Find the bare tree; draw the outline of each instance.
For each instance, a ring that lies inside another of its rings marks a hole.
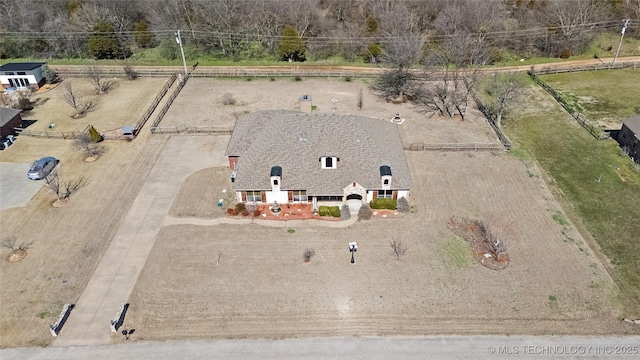
[[[95,88],[98,94],[101,95],[106,93],[115,85],[115,81],[110,79],[105,79],[102,69],[96,65],[83,66],[83,71],[88,79]]]
[[[18,243],[17,238],[18,237],[13,236],[9,236],[3,240],[2,245],[3,247],[11,249],[14,253],[21,251],[27,250],[35,243],[32,241],[26,242],[22,242]]]
[[[480,67],[487,63],[487,52],[481,36],[473,36],[464,32],[456,32],[434,47],[427,58],[424,70],[425,77],[433,82],[422,88],[418,97],[420,101],[429,108],[438,112],[442,115],[450,117],[458,115],[464,120],[470,95],[478,82]]]
[[[305,249],[303,254],[303,258],[305,263],[310,262],[311,258],[315,255],[315,251],[312,249]]]
[[[74,147],[81,151],[84,151],[87,157],[98,157],[106,152],[106,147],[100,144],[93,141],[88,134],[82,134],[76,138],[73,143]]]
[[[583,0],[577,1],[551,0],[547,14],[549,23],[559,30],[558,36],[554,36],[555,46],[551,48],[562,55],[570,56],[573,53],[583,50],[593,38],[595,28],[597,21],[603,19],[603,11],[604,5],[602,1],[596,0]]]
[[[68,199],[74,194],[89,183],[86,177],[81,177],[73,179],[63,179],[58,170],[52,172],[44,178],[45,185],[56,195],[58,203]]]
[[[62,96],[63,100],[74,109],[76,113],[73,117],[77,118],[81,117],[93,109],[97,105],[98,101],[95,97],[90,98],[86,98],[77,90],[73,88],[73,85],[70,79],[68,79],[63,83]]]
[[[383,61],[391,65],[393,68],[384,72],[377,81],[377,89],[381,91],[384,96],[398,102],[403,102],[414,96],[415,85],[414,80],[414,76],[411,71],[411,67],[416,64],[422,55],[422,51],[424,44],[424,37],[417,35],[406,35],[394,36],[391,34],[387,34],[384,48],[383,49]]]
[[[400,261],[400,257],[404,256],[408,249],[408,246],[405,244],[400,240],[393,238],[395,239],[389,240],[389,244],[393,251],[394,255],[398,261],[399,259]]]
[[[24,242],[18,243],[16,236],[9,236],[2,241],[2,246],[7,248],[11,250],[12,252],[8,259],[10,263],[11,262],[16,262],[22,260],[27,254],[27,250],[33,245],[34,241]]]
[[[363,90],[364,89],[360,88],[358,93],[357,102],[358,109],[360,109],[360,111],[363,107]]]
[[[500,129],[503,116],[508,110],[511,105],[520,99],[524,87],[524,83],[518,75],[514,73],[505,73],[503,74],[494,74],[489,82],[484,86],[484,90],[491,100],[489,108],[491,112],[495,115],[495,125]]]

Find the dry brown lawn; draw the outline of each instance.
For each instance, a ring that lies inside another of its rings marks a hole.
[[[73,119],[74,110],[62,100],[63,86],[61,85],[47,92],[34,96],[32,100],[36,102],[36,106],[34,110],[24,115],[23,119],[38,120],[28,128],[34,130],[47,130],[48,124],[56,124],[52,131],[72,131],[82,130],[90,124],[100,131],[104,132],[118,129],[124,125],[135,125],[146,110],[167,80],[163,78],[139,78],[134,81],[130,81],[120,78],[114,79],[115,83],[114,88],[104,95],[95,95],[95,90],[88,80],[80,78],[71,78],[74,89],[79,91],[87,97],[97,97],[99,102],[95,110],[89,112],[82,119]]]
[[[407,153],[416,187],[410,200],[416,210],[403,218],[361,222],[345,229],[302,227],[289,234],[285,229],[246,225],[225,225],[205,227],[182,225],[164,227],[161,231],[130,300],[131,307],[124,326],[136,328],[136,339],[311,336],[334,335],[461,333],[560,333],[591,334],[621,333],[610,298],[615,290],[600,265],[574,229],[565,230],[551,218],[559,208],[540,179],[527,175],[535,170],[504,154]],[[55,321],[64,303],[76,303],[166,142],[166,136],[150,135],[146,128],[134,142],[107,142],[108,152],[96,162],[86,163],[69,141],[23,137],[0,155],[1,162],[28,162],[48,154],[62,159],[60,172],[67,177],[88,176],[90,184],[75,195],[69,204],[56,210],[50,206],[56,197],[43,188],[25,207],[0,211],[1,234],[35,242],[25,260],[9,264],[7,248],[0,253],[0,347],[47,345],[53,340],[47,327]],[[288,81],[228,81],[191,78],[165,118],[163,126],[188,121],[222,127],[233,125],[233,113],[276,108],[294,109],[297,96],[310,93],[321,111],[330,111],[332,97],[338,98],[338,111],[387,118],[398,112],[408,120],[399,127],[405,142],[497,142],[483,118],[472,116],[465,123],[430,117],[408,105],[393,105],[378,101],[363,83],[318,80]],[[71,110],[51,91],[27,119],[39,119],[33,127],[57,123],[55,130],[76,130],[90,123],[101,129],[135,122],[148,105],[143,106],[129,119],[119,109],[149,103],[167,79],[140,79],[122,84],[109,93],[99,108],[82,120],[71,120]],[[474,262],[466,245],[447,231],[445,220],[452,215],[476,217],[501,216],[515,220],[515,233],[510,266],[504,271],[491,271]],[[223,209],[214,207],[224,188],[231,188],[226,169],[214,168],[197,171],[184,183],[168,216],[224,217]],[[409,244],[409,252],[397,263],[387,242],[395,236]],[[359,241],[356,265],[349,264],[348,241]],[[220,97],[230,91],[241,104],[224,107]],[[308,246],[317,252],[309,264],[302,263],[303,252]],[[362,86],[365,94],[362,112],[356,106],[357,93]]]
[[[53,341],[48,328],[56,319],[64,304],[76,302],[139,190],[166,140],[165,136],[153,137],[145,130],[134,142],[104,141],[107,151],[98,161],[91,163],[84,162],[85,155],[73,148],[71,140],[39,138],[20,136],[15,144],[0,153],[0,162],[16,162],[29,163],[42,156],[51,155],[61,160],[59,171],[65,179],[87,177],[88,185],[77,193],[66,206],[56,209],[50,205],[56,199],[55,195],[43,187],[25,207],[8,209],[0,212],[1,237],[16,236],[19,242],[26,241],[35,242],[25,259],[16,263],[8,263],[9,250],[3,248],[0,253],[0,347],[46,345]],[[102,130],[137,121],[167,79],[139,79],[132,82],[118,81],[117,87],[101,98],[100,107],[82,119],[74,120],[70,116],[74,111],[59,98],[61,87],[37,96],[37,107],[23,118],[39,120],[29,128],[44,130],[49,123],[56,123],[55,131],[80,130],[90,123]],[[74,79],[75,83],[90,93],[89,84],[83,79]]]
[[[331,113],[333,105],[332,98],[337,100],[337,114],[355,114],[378,119],[391,120],[397,112],[407,120],[399,126],[404,143],[498,143],[496,136],[478,111],[470,108],[468,119],[464,121],[440,118],[433,113],[409,104],[393,104],[380,99],[367,83],[360,81],[347,82],[335,80],[307,79],[297,82],[288,79],[268,80],[220,80],[208,78],[190,78],[162,121],[161,126],[175,126],[183,124],[190,126],[209,126],[233,128],[237,115],[263,110],[300,110],[298,97],[309,94],[318,112]],[[223,96],[228,93],[236,100],[236,105],[223,105]],[[357,105],[360,89],[363,95],[363,106],[360,110]]]
[[[612,282],[589,248],[581,240],[567,241],[568,237],[580,239],[576,231],[559,225],[551,218],[559,208],[543,182],[518,160],[507,155],[413,152],[408,154],[415,185],[411,198],[414,210],[403,218],[362,221],[347,229],[301,227],[290,233],[287,228],[274,228],[255,225],[224,225],[210,226],[176,225],[163,228],[130,299],[131,307],[125,325],[136,329],[137,339],[156,340],[196,338],[329,336],[336,335],[408,335],[454,333],[481,334],[600,334],[623,333],[626,329],[617,322],[611,300],[614,290]],[[473,260],[469,246],[448,231],[445,221],[453,215],[485,219],[492,216],[513,222],[513,245],[508,268],[501,271],[489,270]],[[213,183],[199,172],[185,182],[193,188],[189,196],[183,187],[173,206],[179,207],[205,195],[204,188],[219,188],[227,185]],[[407,254],[397,262],[388,243],[394,237],[409,245]],[[359,243],[355,266],[349,263],[350,256],[347,245],[351,240]],[[308,248],[316,250],[310,263],[303,263],[303,251]],[[202,208],[199,217],[216,216]]]

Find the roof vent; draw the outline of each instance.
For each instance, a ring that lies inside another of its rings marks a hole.
[[[305,132],[301,132],[299,137],[299,141],[307,141],[308,139],[307,133]]]

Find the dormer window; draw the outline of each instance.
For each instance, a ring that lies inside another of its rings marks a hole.
[[[276,192],[281,190],[280,189],[280,183],[282,175],[282,167],[278,166],[274,166],[271,168],[270,175],[272,191]]]
[[[322,168],[323,169],[336,169],[337,167],[337,163],[340,159],[336,157],[321,157],[320,160]]]
[[[391,187],[392,174],[390,166],[386,165],[382,165],[384,166],[380,166],[380,171],[381,183],[382,189],[390,189]]]

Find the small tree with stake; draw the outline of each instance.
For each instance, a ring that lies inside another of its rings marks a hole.
[[[88,184],[87,178],[83,177],[72,179],[63,179],[60,174],[59,170],[56,170],[47,175],[44,179],[45,185],[56,195],[57,199],[54,206],[58,207],[63,205],[75,193]]]
[[[16,236],[9,236],[2,241],[2,246],[6,248],[11,249],[12,253],[9,257],[9,262],[16,262],[22,260],[27,254],[27,250],[33,245],[33,241],[27,242],[22,242],[18,243]]]

